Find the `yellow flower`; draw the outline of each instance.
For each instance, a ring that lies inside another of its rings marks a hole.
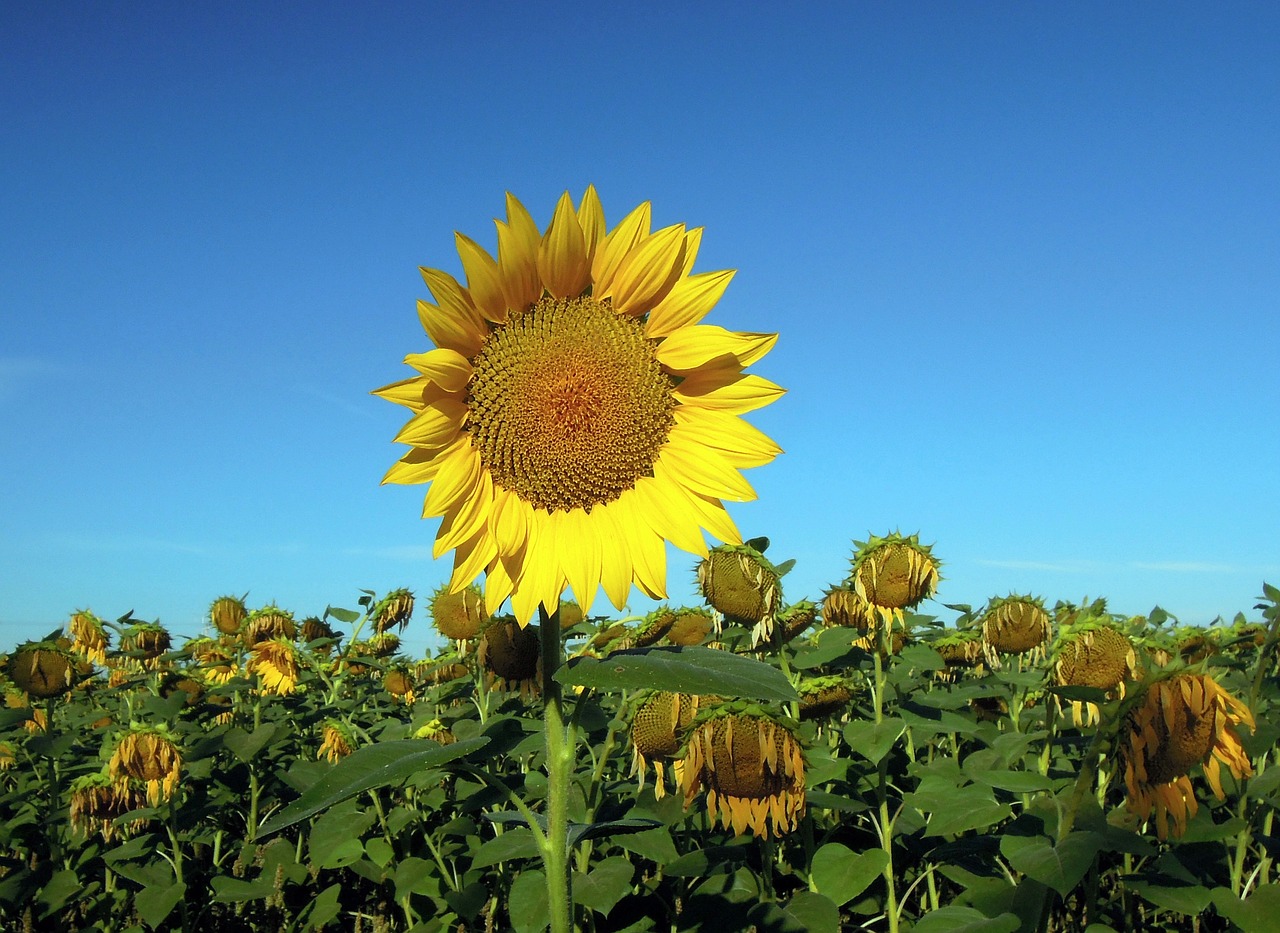
[[[324,722],[322,728],[322,742],[317,754],[317,758],[327,758],[330,762],[334,763],[352,753],[355,744],[348,727],[344,724],[336,720],[329,719]]]
[[[86,609],[74,613],[71,618],[68,627],[74,640],[72,648],[93,663],[106,665],[106,650],[109,646],[109,637],[104,628],[101,620]]]
[[[1138,676],[1136,653],[1129,638],[1113,626],[1101,621],[1092,620],[1064,627],[1055,651],[1054,673],[1057,685],[1095,687],[1121,697],[1125,697],[1125,682]],[[1096,703],[1072,699],[1073,720],[1077,726],[1095,724],[1100,721],[1101,712]]]
[[[791,729],[760,712],[725,712],[732,707],[723,707],[693,724],[682,774],[687,807],[701,786],[706,788],[708,809],[713,819],[718,816],[722,827],[740,835],[750,828],[754,834],[767,838],[771,835],[783,835],[794,830],[805,810],[805,765],[802,750]]]
[[[662,691],[651,694],[637,708],[632,720],[631,735],[633,750],[632,776],[638,776],[638,789],[643,789],[647,765],[652,764],[655,774],[655,797],[660,800],[665,794],[665,762],[674,758],[681,748],[684,730],[691,724],[703,697]],[[677,759],[674,763],[676,781],[680,783],[682,775],[682,761]]]
[[[1159,839],[1168,838],[1168,819],[1172,817],[1175,837],[1184,834],[1188,819],[1196,814],[1198,806],[1188,774],[1196,764],[1202,764],[1205,777],[1217,799],[1223,800],[1220,766],[1225,764],[1237,780],[1254,773],[1234,727],[1244,723],[1252,731],[1255,726],[1252,714],[1246,706],[1226,692],[1208,675],[1183,673],[1151,685],[1142,702],[1129,716],[1121,745],[1130,810],[1143,820],[1155,809]]]
[[[528,624],[541,606],[551,613],[568,586],[587,615],[600,587],[620,610],[633,583],[652,598],[665,595],[666,541],[704,558],[708,551],[701,529],[730,544],[742,541],[722,502],[755,499],[739,470],[771,462],[781,448],[738,416],[777,400],[783,389],[744,370],[771,350],[777,335],[739,333],[700,323],[730,283],[731,271],[691,274],[702,231],[675,225],[650,233],[651,206],[644,202],[607,233],[599,197],[589,187],[577,210],[566,192],[543,235],[519,201],[508,195],[506,221],[497,222],[498,259],[461,233],[456,238],[467,285],[436,269],[421,270],[437,304],[419,302],[419,317],[435,349],[405,357],[420,374],[375,392],[414,413],[394,440],[412,447],[382,480],[400,484],[429,483],[422,515],[442,518],[434,556],[455,551],[450,589],[459,590],[485,572],[487,610],[494,613],[509,596],[518,622]]]
[[[258,674],[261,678],[263,691],[280,695],[286,695],[294,692],[298,680],[299,672],[297,654],[293,643],[281,638],[259,641],[253,648],[247,667],[248,672]]]
[[[182,764],[182,755],[176,744],[164,728],[135,727],[120,739],[109,762],[110,775],[117,783],[122,793],[127,791],[130,779],[146,782],[146,800],[153,807],[170,798],[178,783]]]

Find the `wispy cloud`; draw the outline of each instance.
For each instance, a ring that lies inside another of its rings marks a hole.
[[[1012,560],[996,559],[977,559],[972,562],[978,565],[1003,569],[1028,570],[1063,573],[1084,573],[1097,570],[1101,566],[1098,561],[1086,560],[1073,560],[1049,562],[1045,561]]]
[[[403,545],[399,546],[372,548],[349,548],[343,549],[342,553],[347,556],[372,557],[380,559],[413,562],[433,561],[432,547],[424,545]]]
[[[1233,574],[1256,573],[1262,569],[1256,567],[1207,562],[1184,561],[1186,562],[1133,562],[1129,565],[1135,569],[1158,572],[1204,574]]]
[[[52,535],[49,539],[54,546],[71,550],[106,552],[135,551],[153,551],[207,555],[210,549],[204,546],[173,540],[137,535],[100,536],[92,537],[85,535]]]

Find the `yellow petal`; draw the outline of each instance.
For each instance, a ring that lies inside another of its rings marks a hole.
[[[478,341],[488,334],[488,328],[466,289],[451,275],[441,270],[420,267],[421,274],[441,310],[446,311],[475,334]],[[462,351],[467,357],[475,354]]]
[[[484,318],[495,323],[505,323],[509,318],[498,265],[488,252],[464,234],[455,232],[456,247],[462,262],[471,299],[477,309]]]
[[[703,557],[707,557],[707,547],[699,526],[688,510],[681,508],[679,493],[671,488],[671,481],[664,475],[662,480],[652,477],[641,477],[633,487],[640,505],[639,512],[654,533],[670,541],[678,548]]]
[[[685,228],[682,223],[662,229],[646,239],[628,253],[619,266],[607,293],[601,297],[611,297],[614,309],[620,313],[638,316],[653,308],[671,289],[681,274],[685,244]]]
[[[633,567],[629,553],[625,547],[610,545],[623,541],[614,512],[616,501],[592,509],[591,518],[600,525],[598,533],[600,540],[604,542],[601,571],[601,583],[609,599],[616,609],[620,610],[626,605],[632,582]],[[622,497],[632,496],[631,491],[626,491]]]
[[[575,508],[567,512],[557,513],[562,515],[561,534],[556,541],[564,574],[584,615],[588,615],[600,584],[602,556],[601,542],[598,536],[598,525],[593,524],[594,516],[589,516],[582,508]],[[616,542],[609,542],[609,547],[616,547]]]
[[[730,464],[740,468],[762,466],[776,458],[783,451],[771,438],[736,415],[720,411],[689,405],[679,405],[674,410],[675,422],[669,436],[688,440],[692,445],[710,447],[720,452]]]
[[[655,356],[666,368],[679,372],[688,372],[709,364],[713,366],[728,366],[735,362],[740,367],[746,367],[762,358],[776,343],[778,334],[734,333],[716,325],[693,325],[679,329],[663,340],[656,350]]]
[[[687,230],[685,236],[685,250],[681,273],[681,278],[690,275],[699,250],[704,228],[698,227]]]
[[[407,453],[387,471],[382,480],[382,484],[396,484],[407,485],[428,482],[434,479],[438,471],[443,451],[426,450],[415,448]]]
[[[550,612],[557,608],[564,581],[557,553],[559,520],[555,515],[563,513],[547,513],[539,509],[534,511],[534,540],[525,552],[523,564],[512,598],[513,608],[521,625],[527,625],[536,614],[540,604]]]
[[[700,524],[714,537],[725,544],[737,545],[742,543],[741,534],[721,502],[717,499],[686,491],[687,496]]]
[[[458,392],[464,389],[473,372],[470,361],[455,350],[442,347],[423,353],[406,355],[404,361],[432,382],[450,392]]]
[[[454,566],[449,587],[451,592],[457,592],[473,582],[478,575],[492,562],[495,557],[491,541],[482,529],[468,541],[458,547],[454,556]]]
[[[490,531],[501,555],[517,555],[524,547],[527,539],[532,518],[532,509],[513,492],[498,485],[495,489],[495,502],[490,518]]]
[[[581,200],[577,214],[579,223],[583,231],[586,257],[589,269],[593,261],[596,251],[603,242],[606,235],[605,219],[601,202],[593,185],[589,185]]]
[[[627,215],[606,237],[601,247],[597,248],[591,271],[591,277],[594,284],[593,295],[601,299],[609,292],[618,268],[627,255],[640,241],[649,235],[651,208],[650,202],[644,202]]]
[[[673,480],[681,486],[709,497],[741,502],[754,500],[757,496],[753,488],[721,454],[710,448],[699,448],[677,435],[669,438],[660,452],[655,468],[655,477],[657,464],[662,464],[668,469]]]
[[[513,582],[507,572],[505,565],[501,559],[494,559],[487,568],[484,592],[486,612],[491,616],[496,614],[504,602],[511,594],[513,587]]]
[[[465,439],[443,459],[437,476],[430,486],[424,501],[423,518],[442,516],[452,509],[459,507],[459,501],[474,490],[482,468],[478,452]]]
[[[735,274],[734,269],[704,273],[680,279],[663,299],[651,310],[645,325],[645,335],[651,338],[665,337],[682,328],[697,324],[718,302]]]
[[[767,380],[753,374],[746,374],[730,369],[717,369],[704,372],[695,372],[684,379],[673,391],[673,395],[682,402],[703,408],[737,414],[741,414],[761,408],[775,401],[787,391]]]
[[[547,291],[556,298],[577,297],[583,293],[589,283],[590,270],[587,260],[584,234],[575,214],[570,196],[565,192],[558,202],[551,222],[538,248],[537,261],[538,273]]]
[[[397,443],[402,443],[425,448],[442,448],[451,443],[458,435],[464,420],[469,410],[465,404],[447,399],[438,401],[426,407],[407,422],[393,439]]]
[[[502,286],[508,309],[522,312],[542,297],[542,284],[537,271],[536,262],[540,236],[537,227],[529,213],[517,199],[507,193],[507,223],[497,222],[499,265]]]
[[[493,485],[490,473],[482,468],[477,483],[470,494],[462,501],[459,507],[446,513],[443,518],[433,549],[433,558],[438,559],[447,551],[462,544],[486,526],[486,522],[493,505]]]
[[[626,552],[631,558],[634,583],[649,597],[657,599],[665,598],[666,556],[663,538],[654,532],[642,513],[646,505],[634,488],[611,503],[611,511]]]
[[[472,357],[476,355],[483,343],[483,333],[479,325],[466,316],[461,317],[447,309],[419,300],[417,304],[418,315],[424,331],[436,346],[452,349],[467,357]]]
[[[396,382],[373,391],[372,394],[415,411],[419,411],[426,405],[423,398],[424,390],[430,382],[426,378],[418,376]]]

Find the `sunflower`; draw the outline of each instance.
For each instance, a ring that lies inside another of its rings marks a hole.
[[[8,677],[19,687],[32,697],[44,699],[61,695],[71,689],[74,676],[73,659],[67,651],[50,640],[38,642],[28,642],[18,647],[8,659],[6,670]]]
[[[212,603],[209,610],[210,621],[218,632],[224,635],[233,635],[237,633],[248,615],[243,598],[228,595],[217,598]]]
[[[132,782],[114,780],[105,770],[80,777],[72,782],[70,788],[70,821],[74,830],[86,836],[101,832],[104,842],[112,842],[122,829],[117,818],[148,805],[145,793]],[[127,832],[139,832],[147,823],[147,819],[135,819],[122,825]]]
[[[800,696],[799,711],[801,720],[816,720],[825,719],[845,709],[854,697],[852,685],[842,675],[826,675],[820,677],[802,680],[797,689]]]
[[[317,753],[317,759],[325,758],[334,763],[351,754],[355,746],[355,742],[350,729],[346,724],[334,719],[326,719],[322,725],[322,741]]]
[[[414,594],[406,588],[399,588],[390,592],[372,608],[372,613],[375,630],[379,633],[384,633],[395,627],[402,631],[411,617],[414,607]]]
[[[282,638],[260,640],[254,646],[246,666],[248,673],[260,675],[261,681],[261,691],[281,696],[291,694],[295,691],[299,676],[299,668],[297,652],[292,642]]]
[[[802,599],[779,613],[777,618],[780,642],[789,642],[807,631],[817,619],[818,606],[810,600]]]
[[[1053,672],[1058,686],[1082,686],[1096,688],[1124,698],[1126,681],[1138,677],[1136,652],[1129,638],[1112,625],[1101,620],[1088,620],[1063,627],[1054,651]],[[1077,726],[1098,724],[1101,713],[1095,702],[1071,700],[1074,722]]]
[[[447,587],[442,587],[431,597],[430,608],[433,624],[440,634],[452,640],[465,643],[479,634],[488,617],[481,592],[474,586],[469,586],[452,593]],[[465,652],[465,647],[459,649]]]
[[[486,672],[486,681],[491,685],[496,679],[524,694],[536,694],[540,688],[542,669],[539,626],[521,627],[515,619],[508,616],[495,619],[486,627],[477,650],[479,667]]]
[[[106,659],[106,650],[109,646],[109,637],[101,620],[86,609],[74,613],[71,617],[68,627],[74,639],[72,649],[93,663],[105,665]]]
[[[781,603],[780,574],[764,554],[750,544],[724,545],[713,548],[697,568],[698,585],[706,601],[728,620],[752,627],[752,645],[771,638],[777,612]]]
[[[420,270],[437,303],[419,302],[419,317],[435,349],[405,358],[420,374],[374,392],[414,413],[394,440],[412,447],[385,475],[383,483],[430,483],[422,515],[442,518],[434,555],[455,551],[450,588],[458,591],[485,571],[486,603],[491,614],[510,596],[517,621],[527,625],[541,606],[550,614],[568,586],[587,615],[600,587],[620,610],[633,583],[654,599],[665,595],[665,541],[705,558],[708,550],[701,529],[730,544],[742,541],[722,502],[756,498],[738,471],[770,462],[781,448],[738,416],[776,400],[783,389],[744,370],[771,350],[777,335],[733,332],[701,322],[733,278],[731,271],[691,274],[702,232],[675,225],[650,233],[651,206],[644,202],[607,233],[599,197],[589,187],[576,210],[566,192],[543,235],[521,203],[508,194],[506,222],[497,222],[498,259],[462,233],[455,237],[467,285],[436,269]]]
[[[665,762],[676,758],[682,744],[684,731],[692,722],[700,704],[705,698],[695,695],[662,691],[652,693],[643,699],[632,717],[631,734],[633,752],[632,775],[638,778],[638,789],[642,791],[648,764],[652,764],[655,775],[655,798],[660,799],[666,794],[665,777]],[[682,760],[675,759],[673,766],[677,783],[682,781]]]
[[[981,624],[986,654],[991,667],[999,669],[999,653],[1028,654],[1034,658],[1044,656],[1052,631],[1051,621],[1042,601],[1036,597],[1012,595],[1007,597],[993,599],[982,617]]]
[[[154,670],[163,664],[162,657],[171,647],[172,641],[170,633],[159,623],[142,622],[133,624],[123,632],[120,642],[120,650],[128,655],[131,659],[140,661],[143,667]]]
[[[698,608],[682,608],[673,612],[673,617],[666,631],[666,638],[671,644],[679,646],[691,646],[702,645],[715,626],[715,621],[709,610]]]
[[[453,732],[439,719],[432,719],[415,730],[413,738],[431,740],[442,746],[456,743],[457,739]]]
[[[935,594],[940,578],[940,561],[931,554],[931,546],[921,545],[917,535],[905,536],[895,532],[885,537],[870,535],[866,542],[856,542],[849,583],[858,596],[888,624],[903,618],[904,610],[913,608]]]
[[[758,708],[734,702],[712,708],[707,714],[700,714],[690,729],[682,777],[686,808],[701,787],[706,787],[708,809],[713,819],[718,817],[722,827],[740,835],[749,830],[765,838],[786,834],[794,830],[805,810],[805,761],[792,727]]]
[[[182,756],[175,739],[165,726],[147,727],[135,725],[119,739],[109,762],[109,773],[123,791],[128,788],[130,779],[145,782],[147,801],[153,808],[170,798],[178,785],[182,764]]]
[[[861,596],[848,586],[834,586],[825,593],[821,608],[821,617],[825,627],[851,627],[866,632],[871,629],[877,616]]]
[[[666,606],[662,606],[645,616],[634,631],[633,639],[635,647],[648,647],[655,644],[669,632],[676,618],[676,613]]]
[[[1184,834],[1188,819],[1196,814],[1198,806],[1188,773],[1199,762],[1210,788],[1219,801],[1224,799],[1220,766],[1225,764],[1236,780],[1253,775],[1252,766],[1235,729],[1241,724],[1256,728],[1249,708],[1222,689],[1210,675],[1185,673],[1151,684],[1141,704],[1128,717],[1121,745],[1130,810],[1143,820],[1155,809],[1159,839],[1167,839],[1171,816],[1175,838]]]
[[[406,669],[397,667],[387,670],[384,674],[382,683],[383,689],[397,699],[409,705],[414,704],[416,697],[412,677]]]
[[[252,648],[260,642],[272,639],[285,639],[292,640],[296,635],[296,625],[292,613],[274,606],[265,606],[248,614],[244,622],[244,640],[246,647]]]

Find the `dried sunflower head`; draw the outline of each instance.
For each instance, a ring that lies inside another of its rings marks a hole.
[[[430,602],[430,609],[433,625],[441,635],[457,642],[466,642],[480,634],[489,617],[485,607],[483,595],[477,586],[471,585],[451,593],[446,585],[434,592]]]
[[[749,544],[737,545],[722,545],[711,549],[707,557],[697,566],[697,580],[702,594],[709,604],[728,620],[753,628],[753,645],[771,637],[777,611],[781,608],[781,594],[780,575],[776,567],[758,550]]]
[[[850,580],[853,590],[887,622],[894,618],[901,618],[903,610],[913,608],[935,593],[940,579],[940,561],[932,554],[931,547],[920,544],[918,535],[904,536],[895,532],[885,537],[870,535],[866,542],[856,541]]]
[[[1004,653],[1044,656],[1052,631],[1049,615],[1041,599],[1035,597],[1011,594],[1010,596],[991,600],[981,618],[981,628],[988,658],[993,667],[998,667],[998,655]]]
[[[684,731],[692,721],[703,698],[693,695],[662,691],[649,694],[640,701],[632,717],[631,734],[633,753],[632,775],[638,777],[638,789],[643,789],[647,766],[652,764],[655,774],[655,796],[660,799],[665,795],[665,764],[676,756],[682,745]],[[680,764],[675,762],[677,782],[680,776]]]
[[[178,785],[182,766],[182,756],[176,738],[166,725],[146,726],[131,724],[130,729],[118,738],[108,765],[110,775],[118,784],[127,785],[129,778],[145,783],[147,802],[153,807],[170,798]]]
[[[220,597],[214,600],[209,609],[209,617],[214,628],[223,635],[233,635],[239,632],[248,615],[243,598],[228,595]]]
[[[376,632],[381,633],[397,628],[402,631],[411,617],[414,607],[414,594],[405,587],[390,591],[372,607],[371,614]]]

